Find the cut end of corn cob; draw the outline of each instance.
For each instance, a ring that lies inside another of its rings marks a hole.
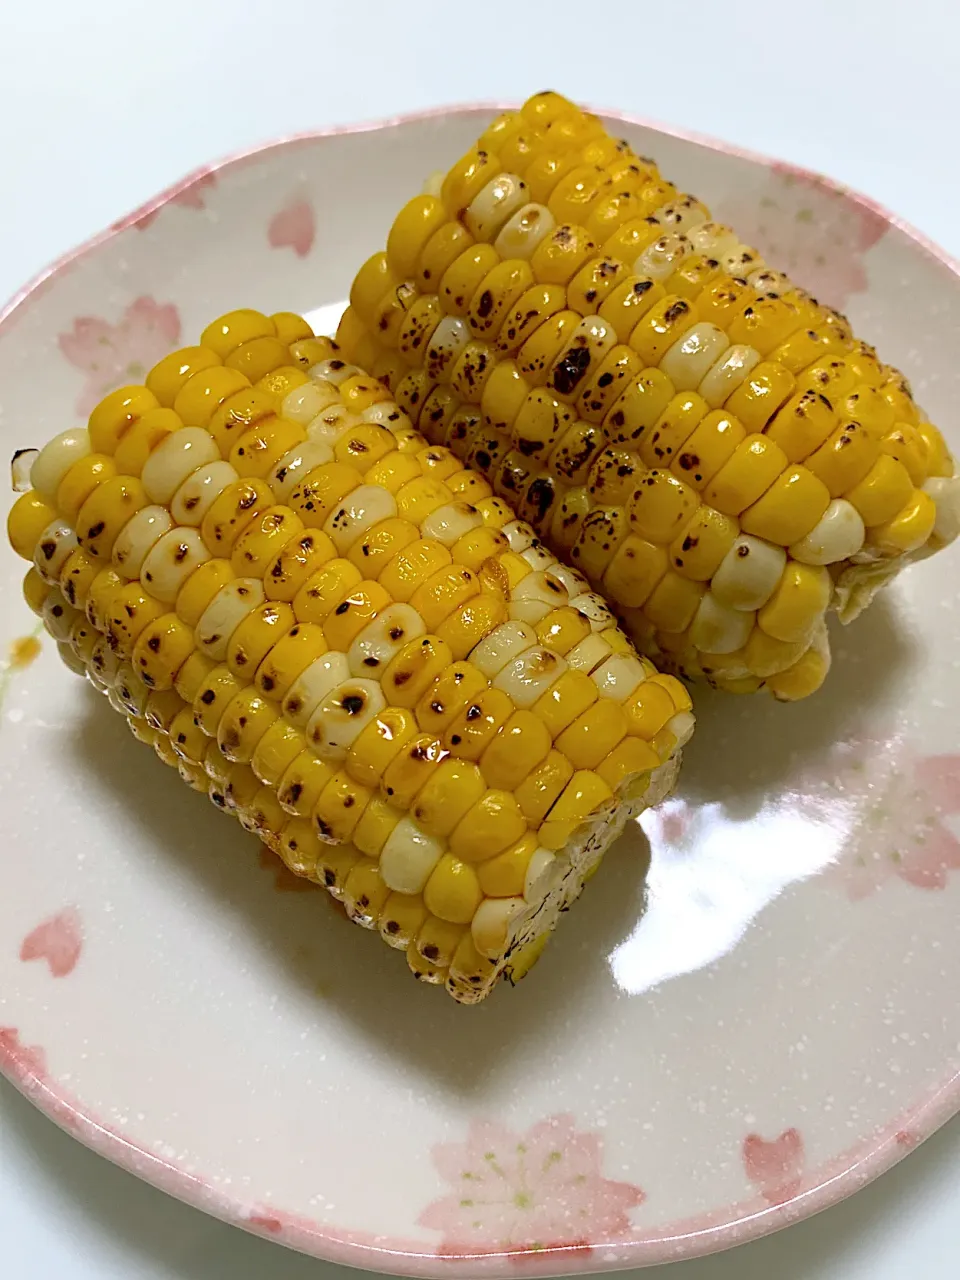
[[[327,887],[353,919],[405,953],[413,973],[469,1004],[484,998],[500,975],[520,978],[625,821],[669,789],[694,722],[681,683],[638,656],[583,576],[559,563],[525,523],[447,448],[426,442],[380,382],[345,361],[335,342],[316,338],[300,317],[240,311],[218,318],[198,343],[159,362],[141,386],[123,387],[97,405],[86,429],[67,431],[40,450],[7,524],[11,544],[32,564],[23,589],[71,669],[85,674],[161,759],[262,839],[294,872]]]
[[[809,296],[658,173],[656,166],[558,94],[546,93],[495,119],[471,151],[399,212],[385,247],[358,272],[338,334],[346,356],[367,362],[430,441],[447,447],[482,472],[556,554],[574,564],[609,601],[639,648],[669,670],[736,692],[766,688],[780,699],[797,699],[816,690],[830,667],[823,617],[832,608],[847,622],[905,565],[942,547],[960,531],[960,481],[943,438],[916,405],[905,378],[854,336],[845,318]]]

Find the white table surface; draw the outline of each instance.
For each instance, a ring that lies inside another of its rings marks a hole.
[[[881,200],[960,257],[960,169],[956,164],[956,123],[960,116],[960,9],[946,0],[811,0],[786,5],[757,0],[611,0],[518,5],[510,0],[461,5],[417,0],[322,0],[282,5],[266,0],[0,0],[0,297],[6,297],[39,268],[198,164],[277,135],[464,100],[512,100],[549,86],[576,98],[708,133],[827,172]],[[0,1081],[0,1274],[12,1280],[247,1280],[335,1279],[336,1268],[290,1254],[181,1205],[81,1148]],[[669,1280],[860,1280],[954,1280],[960,1268],[960,1122],[955,1121],[884,1178],[848,1202],[779,1235],[724,1255],[674,1265]],[[589,23],[601,14],[608,39],[597,39]]]

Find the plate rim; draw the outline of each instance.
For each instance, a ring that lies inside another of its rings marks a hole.
[[[315,1222],[271,1207],[252,1207],[217,1190],[201,1176],[141,1147],[104,1123],[46,1075],[40,1050],[20,1044],[15,1028],[0,1027],[0,1073],[49,1119],[98,1154],[164,1192],[223,1221],[327,1261],[399,1275],[427,1278],[449,1275],[451,1271],[513,1276],[519,1258],[526,1273],[544,1276],[614,1271],[707,1255],[767,1235],[830,1207],[876,1179],[960,1112],[960,1068],[886,1126],[826,1163],[810,1175],[814,1185],[782,1203],[759,1208],[754,1198],[613,1242],[525,1254],[503,1250],[489,1253],[442,1253],[425,1240],[402,1240]],[[26,281],[0,309],[0,338],[73,263],[158,211],[203,178],[290,146],[382,131],[442,118],[516,109],[516,102],[483,101],[460,103],[313,130],[293,132],[231,152],[194,169],[106,227],[65,252]],[[960,261],[900,216],[865,194],[817,171],[694,131],[675,127],[653,119],[592,106],[605,120],[647,129],[719,153],[785,173],[835,193],[898,230],[939,267],[960,280]]]

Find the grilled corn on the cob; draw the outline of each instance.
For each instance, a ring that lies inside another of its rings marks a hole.
[[[766,687],[782,700],[803,697],[819,686],[830,663],[824,616],[833,607],[848,621],[902,565],[951,541],[960,526],[954,463],[940,434],[915,404],[904,378],[853,335],[845,318],[810,297],[659,174],[654,163],[607,135],[599,121],[554,93],[543,93],[496,119],[472,150],[398,213],[386,245],[358,272],[337,337],[345,353],[381,376],[422,432],[482,471],[559,556],[577,566],[610,601],[639,648],[672,670],[738,692]]]
[[[297,316],[238,311],[218,319],[198,343],[161,361],[140,385],[113,392],[93,411],[87,428],[65,432],[40,451],[31,467],[32,489],[15,503],[7,526],[13,548],[32,562],[24,592],[73,669],[85,673],[165,762],[261,837],[296,872],[326,885],[354,919],[405,951],[413,971],[468,1003],[483,998],[500,972],[519,977],[627,817],[668,790],[694,721],[684,686],[637,655],[581,575],[558,563],[485,481],[448,450],[425,442],[380,383],[348,365]]]

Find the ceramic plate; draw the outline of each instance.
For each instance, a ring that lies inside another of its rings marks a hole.
[[[472,1010],[412,981],[402,959],[336,914],[325,894],[303,885],[136,744],[104,701],[61,668],[18,595],[23,564],[2,553],[4,672],[0,758],[7,837],[0,867],[0,1066],[31,1100],[84,1142],[167,1191],[248,1229],[325,1258],[417,1276],[572,1272],[636,1266],[717,1249],[785,1225],[848,1194],[905,1154],[960,1106],[960,732],[957,717],[959,631],[955,551],[913,568],[854,625],[836,635],[834,670],[823,693],[803,705],[704,695],[679,794],[622,839],[527,981]],[[110,387],[133,380],[217,314],[237,306],[310,311],[342,300],[357,264],[382,243],[393,211],[471,144],[491,110],[470,108],[292,139],[196,173],[64,260],[22,291],[0,322],[0,433],[7,454],[78,422]],[[955,265],[873,204],[804,171],[622,119],[614,127],[815,293],[839,307],[912,379],[921,402],[958,447],[960,288]]]

